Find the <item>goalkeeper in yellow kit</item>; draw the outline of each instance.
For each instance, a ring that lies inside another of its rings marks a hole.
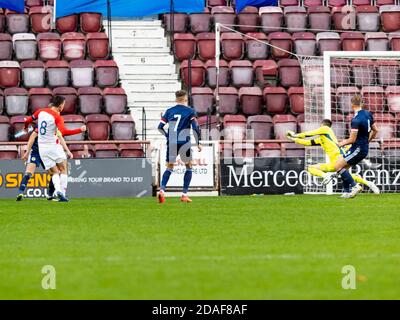
[[[334,165],[337,160],[340,156],[344,156],[346,150],[338,146],[338,141],[332,129],[332,121],[328,119],[324,119],[318,129],[297,134],[292,131],[287,131],[287,137],[296,143],[306,146],[321,146],[329,158],[329,163],[325,163],[315,164],[308,167],[308,172],[315,176],[323,178],[326,180],[330,179],[330,173],[336,172]],[[353,179],[358,183],[368,186],[374,193],[379,194],[380,192],[378,187],[372,182],[367,181],[358,175],[352,174]],[[303,139],[308,137],[316,137],[312,139]],[[348,190],[344,190],[345,193],[350,191]]]

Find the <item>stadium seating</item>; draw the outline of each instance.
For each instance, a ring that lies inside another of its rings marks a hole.
[[[0,33],[0,60],[11,60],[13,55],[13,44],[11,35],[2,33]]]
[[[383,88],[384,87],[374,86],[364,86],[361,90],[361,95],[363,96],[365,108],[371,112],[381,112],[385,110],[385,92]]]
[[[263,100],[263,96],[262,91],[259,87],[241,87],[239,90],[239,99],[242,111],[245,115],[257,115],[262,113]]]
[[[18,150],[16,146],[5,145],[1,145],[3,146],[0,146],[0,159],[5,160],[10,160],[17,159],[18,157]]]
[[[98,60],[94,63],[95,75],[95,82],[97,86],[101,88],[110,87],[117,87],[119,83],[119,71],[117,63],[113,60]]]
[[[76,88],[83,87],[90,87],[94,85],[94,67],[92,62],[88,60],[74,60],[70,62],[71,78],[71,82],[72,86]]]
[[[316,39],[315,35],[311,32],[297,32],[292,35],[292,38],[294,46],[294,52],[299,55],[302,55],[315,56],[317,51],[317,46]]]
[[[258,8],[250,6],[246,6],[238,15],[237,13],[237,24],[239,25],[237,28],[238,31],[244,33],[256,32],[257,31],[257,27],[259,24],[259,17]]]
[[[290,52],[292,52],[292,48],[293,46],[292,41],[292,37],[289,33],[283,32],[273,32],[268,35],[268,42],[273,46],[275,46],[271,48],[271,54],[272,58],[276,59],[280,59],[287,58],[290,56]],[[282,49],[284,50],[279,50]]]
[[[253,85],[254,78],[253,67],[250,61],[244,60],[234,60],[229,63],[229,65],[231,76],[231,82],[232,86],[238,88],[246,86],[248,87]]]
[[[135,123],[131,116],[132,115],[120,114],[115,114],[111,116],[111,120],[112,135],[114,140],[134,140],[135,138],[136,133],[135,128]]]
[[[281,147],[279,143],[260,143],[258,146],[258,153],[260,157],[280,157],[281,155]]]
[[[248,128],[252,129],[253,136],[248,138],[252,138],[255,140],[261,140],[272,139],[272,135],[273,127],[272,119],[270,116],[266,115],[256,115],[252,116],[247,117]]]
[[[296,131],[297,127],[297,122],[296,118],[292,115],[284,115],[278,114],[273,117],[273,119],[275,138],[278,139],[282,140],[286,139],[286,132],[289,130]]]
[[[212,89],[216,88],[217,84],[216,64],[215,60],[210,60],[205,63],[206,73],[207,85]],[[220,60],[219,65],[219,73],[218,84],[220,87],[224,87],[229,86],[230,82],[230,72],[228,63],[224,60]]]
[[[107,115],[99,114],[92,114],[85,117],[88,130],[88,134],[89,140],[109,140],[110,132],[110,119]]]
[[[226,32],[221,35],[221,49],[222,55],[224,59],[229,61],[232,60],[239,60],[243,58],[245,49],[244,48],[244,42],[243,38],[240,34],[232,32]]]
[[[51,32],[47,32],[45,33],[39,33],[37,37],[39,56],[42,61],[52,60],[56,60],[60,59],[61,55],[61,39],[59,35],[55,33]]]
[[[279,7],[261,7],[259,10],[260,19],[262,30],[265,33],[275,32],[280,31],[280,27],[284,26],[283,25],[283,10]]]
[[[239,100],[238,91],[236,88],[230,87],[220,87],[218,92],[219,96],[219,107],[218,111],[220,115],[232,114],[236,114],[238,112],[239,106]]]
[[[207,32],[203,32],[205,33],[201,33],[196,36],[197,50],[199,59],[203,60],[204,61],[211,59],[215,59],[215,33]]]
[[[307,24],[307,11],[305,7],[297,6],[288,6],[284,8],[284,22],[286,26],[288,32],[290,32],[290,33],[303,31],[306,28]]]
[[[109,42],[107,34],[103,32],[95,32],[91,33],[88,33],[86,37],[87,50],[88,58],[92,60],[107,59],[108,59],[109,55]]]
[[[61,37],[62,47],[64,59],[69,61],[74,60],[84,59],[86,52],[86,38],[83,34],[75,32],[66,32],[68,33],[63,33]]]
[[[79,88],[78,91],[78,100],[79,110],[83,115],[92,114],[97,114],[101,113],[102,103],[102,93],[100,89],[96,87],[85,87],[83,88]]]
[[[385,92],[385,96],[387,103],[389,111],[395,113],[400,113],[400,87],[398,86],[387,86]]]
[[[285,89],[281,87],[265,87],[263,93],[264,99],[266,107],[267,112],[270,114],[281,114],[285,113],[287,106],[288,98],[287,93]]]
[[[187,14],[183,13],[174,13],[173,26],[175,34],[176,33],[185,33],[187,30],[187,26],[188,18]],[[164,14],[163,19],[164,24],[167,32],[170,33],[172,32],[171,25],[172,19],[171,14]]]
[[[178,33],[174,35],[173,43],[174,47],[174,53],[176,58],[180,61],[181,61],[194,58],[196,54],[196,38],[191,34],[182,34]]]
[[[14,12],[10,10],[6,10],[5,13],[6,20],[7,32],[12,35],[19,33],[25,33],[29,32],[29,15],[28,15],[26,10],[25,9],[25,13],[20,13]]]
[[[40,33],[49,32],[51,29],[52,12],[52,8],[48,6],[32,6],[29,10],[29,16],[31,28],[32,32],[36,34]]]
[[[3,112],[4,106],[4,94],[2,90],[0,90],[0,116]]]
[[[205,12],[201,13],[193,13],[189,15],[190,29],[191,34],[196,34],[206,32],[210,32],[211,30],[211,14],[209,10],[205,8]]]
[[[85,158],[92,158],[95,156],[93,148],[91,145],[79,144],[71,144],[70,143],[69,148],[72,153],[74,157],[74,159]]]
[[[76,32],[78,29],[78,20],[79,18],[77,14],[72,14],[74,15],[71,15],[59,18],[56,21],[56,30],[61,34],[72,32]]]
[[[7,142],[5,141],[9,141],[9,135],[10,127],[9,118],[5,116],[1,116],[0,114],[0,141]]]
[[[140,158],[144,157],[144,152],[142,146],[139,144],[121,144],[119,145],[119,149],[120,157],[123,158],[131,158],[129,157],[136,158]]]
[[[295,158],[298,157],[304,157],[305,155],[305,150],[304,146],[299,145],[294,143],[282,143],[282,156],[287,157]]]
[[[47,83],[49,87],[53,88],[58,87],[65,87],[69,86],[70,82],[70,71],[68,62],[63,60],[57,60],[53,61],[51,60],[46,62],[45,66]]]
[[[83,116],[74,114],[68,114],[70,115],[65,115],[63,116],[65,125],[67,129],[71,129],[70,130],[79,128],[84,125],[85,125],[85,120]],[[83,141],[85,137],[85,133],[82,132],[74,135],[66,136],[63,138],[67,141]]]
[[[206,88],[196,87],[192,89],[192,104],[194,108],[194,109],[198,115],[202,115],[207,114],[208,111],[212,111],[214,106],[214,96],[213,92],[210,88]]]
[[[312,30],[330,30],[331,28],[331,12],[329,7],[323,6],[309,6],[308,9],[308,16],[310,28]]]
[[[127,96],[124,89],[122,88],[105,88],[103,91],[103,106],[105,113],[109,115],[116,114],[120,114],[125,113],[125,112],[127,108]]]
[[[225,140],[242,140],[246,139],[246,134],[247,122],[246,118],[242,115],[225,115],[223,119],[224,136]]]
[[[38,51],[36,38],[34,34],[28,33],[19,33],[13,35],[13,41],[15,58],[17,61],[28,60],[35,60],[37,57]]]
[[[45,67],[43,62],[42,61],[34,60],[27,60],[29,61],[24,61],[21,63],[22,77],[22,82],[24,86],[24,87],[29,88],[40,87],[44,87],[45,85]]]
[[[94,149],[96,158],[116,158],[119,156],[119,152],[118,148],[116,144],[95,144]]]
[[[304,113],[304,91],[303,87],[292,87],[288,89],[288,93],[290,105],[290,111],[294,114],[300,114]]]
[[[28,91],[23,88],[8,88],[4,90],[5,109],[6,113],[10,116],[20,115],[24,115],[28,113],[29,98]]]
[[[10,133],[13,135],[17,132],[23,129],[24,129],[24,124],[26,116],[24,115],[18,115],[16,116],[12,116],[10,119]],[[30,135],[28,134],[15,138],[15,141],[28,141]]]
[[[62,113],[65,114],[72,114],[76,113],[77,109],[77,93],[75,89],[70,87],[60,87],[53,89],[53,95],[59,95],[65,98],[66,102]]]
[[[269,47],[265,44],[263,43],[266,43],[268,39],[266,35],[264,33],[260,32],[256,32],[252,33],[247,33],[245,39],[247,58],[252,61],[257,60],[267,59],[269,51]],[[247,38],[250,37],[252,38]],[[258,40],[253,40],[256,39]]]
[[[204,63],[200,60],[193,60],[191,63],[192,68],[191,69],[191,83],[193,87],[200,87],[204,85],[205,83],[205,70]],[[189,68],[188,61],[186,60],[182,62],[180,67],[181,77],[185,86],[188,87],[189,81]]]
[[[29,100],[30,112],[33,113],[39,109],[47,107],[50,103],[52,99],[53,95],[51,90],[47,88],[33,88],[29,90]]]
[[[230,7],[224,6],[216,6],[211,8],[212,19],[213,19],[214,24],[219,23],[225,25],[234,25],[236,22],[236,17],[234,9]],[[225,28],[221,28],[221,32],[228,32],[230,31]]]
[[[102,27],[102,17],[100,13],[89,12],[85,12],[80,14],[80,21],[79,23],[81,31],[85,33],[97,33],[101,31]]]

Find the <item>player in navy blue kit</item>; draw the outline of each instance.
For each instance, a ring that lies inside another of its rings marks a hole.
[[[345,192],[342,196],[344,198],[354,198],[362,189],[361,185],[356,183],[347,169],[359,163],[368,156],[369,148],[369,142],[375,138],[378,132],[378,130],[374,122],[373,116],[370,112],[363,109],[363,101],[361,95],[355,95],[351,101],[353,111],[356,113],[351,122],[351,130],[350,137],[340,142],[338,147],[343,147],[350,144],[351,146],[347,153],[335,163],[335,171],[341,175]]]
[[[181,160],[185,163],[186,169],[184,177],[183,191],[181,199],[182,202],[193,202],[187,195],[192,177],[192,165],[191,138],[190,129],[193,128],[193,133],[199,152],[201,152],[202,148],[199,142],[200,140],[200,130],[197,122],[195,110],[188,106],[188,97],[186,91],[180,90],[175,93],[177,105],[167,110],[161,119],[158,129],[167,139],[167,154],[166,156],[167,168],[162,177],[161,187],[158,196],[159,203],[165,203],[165,191],[169,178],[173,171],[174,165],[179,154]],[[166,132],[164,128],[168,122],[168,132]]]

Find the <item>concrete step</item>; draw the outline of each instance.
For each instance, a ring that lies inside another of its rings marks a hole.
[[[162,56],[154,57],[149,57],[145,55],[133,57],[129,54],[120,54],[113,57],[118,61],[118,65],[133,66],[133,67],[140,66],[153,66],[166,65],[170,65],[174,64],[174,60],[172,55],[168,55],[166,54]]]
[[[165,110],[169,107],[175,106],[177,102],[170,100],[172,101],[163,101],[137,102],[129,102],[128,104],[128,108],[135,109],[140,109],[144,107],[147,110],[156,110],[161,109]]]
[[[158,17],[154,15],[150,15],[152,16],[139,17],[135,18],[130,17],[129,19],[113,19],[110,25],[114,28],[131,28],[137,26],[160,26],[162,25],[162,21],[158,19]],[[105,27],[108,26],[108,22],[106,18],[104,21],[103,19],[103,24]]]
[[[128,99],[129,103],[134,102],[146,102],[159,101],[170,101],[174,99],[175,97],[174,92],[154,92],[150,94],[147,92],[135,92],[137,93],[132,93],[128,95]]]
[[[135,72],[135,73],[130,74],[132,73],[127,74],[121,73],[121,69],[120,72],[120,76],[121,80],[133,80],[137,79],[150,80],[177,80],[179,76],[175,73],[165,74],[142,74],[136,73],[136,72],[136,70],[135,70],[131,72]]]
[[[181,83],[179,81],[171,79],[153,79],[150,81],[151,80],[141,79],[132,79],[130,80],[125,80],[121,81],[121,82],[123,86],[127,85],[144,84],[174,84],[178,83],[181,87]]]
[[[115,37],[114,35],[113,42],[113,46],[116,46],[120,48],[126,47],[137,48],[162,48],[167,47],[167,39],[165,38],[161,38],[149,39],[145,38],[121,37]]]
[[[120,73],[122,75],[127,75],[127,76],[132,74],[141,75],[154,75],[161,74],[168,75],[175,74],[176,69],[175,65],[171,64],[173,65],[164,65],[154,66],[138,65],[126,68],[121,68]]]
[[[176,91],[181,89],[181,84],[177,82],[173,83],[141,83],[131,84],[128,82],[126,86],[124,86],[125,90],[133,94],[144,93],[150,93],[150,94],[162,92],[168,92],[173,93]]]
[[[150,27],[146,27],[138,26],[136,27],[132,27],[125,29],[121,29],[113,30],[112,35],[113,33],[113,37],[132,38],[139,38],[143,39],[150,38],[162,38],[165,36],[165,32],[163,28],[160,26]]]

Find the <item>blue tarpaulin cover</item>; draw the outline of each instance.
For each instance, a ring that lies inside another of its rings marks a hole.
[[[0,8],[10,9],[11,10],[19,12],[24,12],[24,0],[0,0]]]
[[[241,12],[246,6],[253,6],[257,7],[270,6],[277,6],[278,4],[278,0],[236,0],[236,9],[237,13]]]

